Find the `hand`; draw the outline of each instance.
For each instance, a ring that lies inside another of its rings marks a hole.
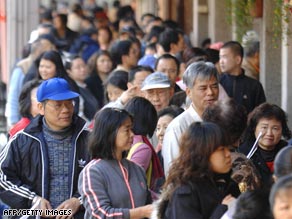
[[[42,217],[49,218],[55,217],[54,216],[50,216],[46,215],[46,214],[45,210],[48,209],[52,210],[52,208],[49,201],[43,198],[39,197],[41,199],[39,205],[39,209],[43,210],[42,211]]]
[[[230,193],[229,195],[225,196],[223,200],[222,199],[222,204],[227,205],[229,209],[231,204],[231,203],[236,200]]]
[[[130,209],[130,219],[137,219],[146,218],[150,218],[153,210],[153,206],[154,205],[151,204],[147,205],[139,207],[132,209]]]
[[[136,96],[137,96],[138,92],[138,88],[137,86],[133,86],[127,89],[127,90],[123,92],[120,98],[123,105],[124,105],[131,99]]]
[[[81,205],[80,206],[80,202],[78,198],[72,197],[74,198],[69,198],[71,199],[66,200],[57,207],[57,210],[69,210],[69,209],[71,210],[71,214],[69,215],[59,215],[55,218],[58,219],[68,219],[72,218],[74,214],[78,211]]]
[[[153,210],[153,205],[151,204],[147,205],[142,207],[144,212],[144,217],[149,218],[150,218]]]

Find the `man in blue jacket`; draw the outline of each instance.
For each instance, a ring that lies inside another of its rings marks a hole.
[[[261,83],[258,81],[245,75],[245,70],[241,67],[243,58],[243,48],[239,42],[233,41],[229,41],[224,44],[220,50],[220,58],[219,62],[221,70],[223,73],[220,78],[220,84],[223,86],[229,97],[233,98],[237,104],[243,105],[246,109],[248,113],[252,111],[255,107],[266,101],[265,94]]]
[[[0,156],[0,196],[1,200],[13,209],[28,209],[35,205],[37,209],[43,210],[42,216],[46,217],[45,210],[50,209],[62,210],[71,214],[66,218],[83,218],[83,214],[81,208],[80,196],[77,189],[78,178],[79,174],[89,159],[86,144],[86,137],[88,133],[85,127],[85,121],[76,115],[74,115],[74,104],[73,99],[79,95],[70,90],[68,82],[61,78],[53,78],[42,82],[38,89],[37,94],[38,106],[40,110],[40,115],[33,119],[29,125],[24,130],[19,132],[11,139],[3,150]],[[56,218],[61,218],[59,214]]]

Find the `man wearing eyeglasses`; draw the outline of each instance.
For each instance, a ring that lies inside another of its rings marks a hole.
[[[84,120],[74,114],[74,104],[73,99],[80,95],[70,90],[68,82],[61,78],[53,78],[42,82],[37,91],[38,106],[41,114],[32,120],[30,124],[22,131],[15,135],[9,143],[5,147],[0,156],[0,196],[1,200],[13,209],[29,209],[33,206],[37,209],[42,209],[42,217],[49,217],[44,210],[62,210],[64,214],[69,214],[67,218],[83,218],[81,207],[80,196],[77,189],[78,179],[79,174],[89,159],[86,144],[86,137],[88,133],[85,129],[86,125]],[[57,219],[61,219],[62,215],[55,215]]]

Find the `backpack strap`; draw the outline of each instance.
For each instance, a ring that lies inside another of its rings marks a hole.
[[[145,143],[143,142],[138,142],[132,146],[128,153],[127,158],[129,160],[131,160],[132,156],[138,147],[142,145],[143,144]],[[148,188],[150,186],[152,173],[152,161],[151,159],[149,166],[146,171],[146,176]]]

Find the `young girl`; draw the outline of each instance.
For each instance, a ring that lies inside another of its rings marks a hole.
[[[127,90],[128,74],[126,71],[120,70],[116,70],[111,73],[104,83],[105,95],[105,101],[106,103],[115,101],[121,96],[123,92]]]
[[[106,108],[98,112],[95,118],[95,123],[88,142],[90,152],[92,160],[83,170],[79,177],[79,192],[82,196],[83,204],[85,208],[85,218],[125,218],[136,219],[150,216],[152,209],[152,205],[146,205],[152,202],[148,189],[144,170],[139,166],[125,158],[127,149],[129,150],[133,141],[133,134],[132,129],[133,123],[132,118],[129,113],[123,110],[112,108]]]
[[[282,177],[274,184],[270,193],[269,199],[272,212],[273,212],[274,218],[275,219],[287,219],[292,218],[292,177],[291,175],[287,175]]]
[[[154,213],[157,218],[173,219],[177,218],[220,218],[227,209],[227,205],[240,193],[238,187],[230,178],[231,162],[231,156],[228,147],[222,145],[222,134],[220,129],[216,124],[207,122],[197,122],[191,124],[182,137],[180,143],[180,155],[174,162],[169,170],[169,174],[164,185],[164,189],[158,204],[158,213]]]

